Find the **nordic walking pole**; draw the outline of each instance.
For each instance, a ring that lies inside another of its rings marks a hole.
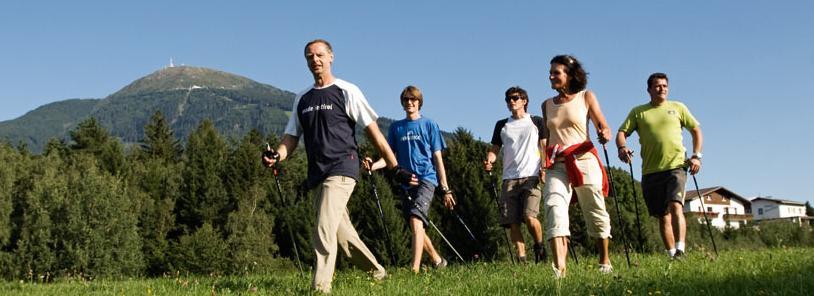
[[[618,193],[615,189],[613,181],[613,177],[610,165],[609,160],[606,144],[602,143],[606,163],[606,167],[610,188],[613,193],[613,197],[617,213],[618,220],[619,222],[617,223],[620,227],[623,233],[625,229],[625,224],[624,224],[619,206],[618,197]],[[632,267],[631,266],[627,240],[626,235],[622,235],[624,249],[627,261],[628,268]]]
[[[387,246],[390,257],[391,263],[394,267],[396,265],[396,261],[392,247],[392,242],[387,225],[385,221],[385,217],[383,212],[383,208],[381,204],[380,198],[378,194],[377,188],[373,179],[371,170],[367,170],[368,174],[368,179],[371,185],[372,189],[376,202],[380,216],[381,223],[384,230],[387,242]]]
[[[632,157],[629,162],[630,179],[631,187],[633,191],[633,198],[632,200],[634,204],[636,215],[636,221],[638,233],[639,249],[639,253],[644,253],[643,243],[644,241],[642,234],[641,224],[640,219],[640,214],[638,206],[638,200],[633,174]],[[631,153],[632,155],[632,150]]]
[[[291,225],[286,225],[288,230],[289,235],[295,255],[297,261],[297,265],[301,275],[304,276],[304,273],[296,242]],[[273,174],[275,181],[277,190],[284,204],[288,203],[282,193],[280,182],[278,177],[279,171],[275,166],[273,169]],[[292,206],[294,205],[283,205],[286,207]]]
[[[461,224],[468,234],[471,240],[478,246],[478,250],[480,250],[478,253],[474,254],[474,259],[479,259],[480,257],[480,253],[482,253],[482,249],[481,245],[479,241],[474,235],[473,233],[461,217],[454,208],[451,211],[458,221]]]
[[[305,276],[303,269],[296,242],[291,225],[286,225],[295,255],[296,259],[297,266],[299,270],[301,276]],[[294,205],[288,205],[286,199],[283,194],[278,176],[279,172],[278,168],[276,166],[272,166],[272,171],[274,178],[277,190],[282,202],[284,207],[289,207]],[[279,160],[279,155],[276,151],[272,151],[270,146],[267,142],[266,149],[263,153],[264,156],[271,159]]]
[[[453,251],[461,262],[466,262],[463,258],[459,253],[449,241],[437,227],[429,218],[426,213],[422,211],[417,203],[409,194],[405,193],[405,197],[409,200],[422,216],[432,227]]]
[[[702,212],[704,216],[706,223],[709,235],[713,245],[713,247],[716,257],[718,257],[718,253],[717,248],[712,232],[711,228],[711,224],[709,218],[707,217],[706,208],[704,204],[703,197],[700,192],[699,186],[698,185],[697,180],[694,174],[691,174],[693,179],[696,191],[696,193],[702,205]]]
[[[491,187],[491,191],[492,191],[497,208],[498,212],[498,217],[500,216],[500,212],[499,214],[500,209],[499,198],[496,185],[489,179],[489,183]],[[507,247],[507,251],[511,259],[512,263],[513,264],[517,263],[515,262],[514,253],[513,255],[511,244],[505,230],[504,229],[504,234],[503,236],[505,240]],[[488,175],[491,180],[492,172],[488,171]]]
[[[573,247],[573,245],[570,241],[570,239],[566,238],[566,247],[575,263],[575,264],[579,264],[577,255]]]

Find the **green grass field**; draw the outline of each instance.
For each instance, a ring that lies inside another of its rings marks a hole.
[[[734,295],[814,295],[814,248],[780,248],[759,250],[722,252],[715,261],[708,252],[696,250],[680,261],[671,261],[664,255],[632,255],[633,267],[627,269],[624,254],[614,254],[615,273],[608,275],[599,273],[595,266],[595,258],[581,257],[579,266],[570,261],[566,279],[554,280],[550,264],[513,265],[506,263],[477,263],[466,265],[453,265],[443,270],[430,270],[414,276],[407,268],[388,269],[390,275],[385,281],[376,282],[359,270],[338,271],[333,287],[333,295]],[[298,295],[310,293],[310,275],[303,279],[295,270],[262,276],[175,276],[151,279],[96,280],[89,281],[73,278],[60,279],[51,283],[32,281],[1,282],[0,295],[272,295]]]

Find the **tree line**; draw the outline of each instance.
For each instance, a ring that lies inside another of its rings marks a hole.
[[[66,276],[89,278],[107,277],[157,276],[179,272],[202,274],[255,274],[295,268],[290,228],[304,264],[308,267],[314,259],[310,241],[315,218],[312,193],[300,188],[306,173],[305,156],[301,148],[280,165],[281,192],[277,191],[274,172],[260,165],[260,156],[266,142],[276,147],[279,137],[252,130],[238,140],[227,140],[210,121],[202,121],[183,144],[177,139],[163,115],[157,111],[144,127],[141,145],[125,147],[93,118],[83,121],[71,132],[69,141],[50,139],[42,154],[34,155],[23,145],[0,144],[0,275],[6,279],[48,280]],[[448,147],[444,158],[450,185],[458,202],[455,211],[474,234],[476,241],[472,240],[455,215],[437,201],[432,205],[429,216],[466,260],[509,261],[503,230],[497,224],[497,212],[492,187],[499,183],[500,161],[491,176],[481,169],[488,144],[474,138],[467,130],[460,128],[447,136]],[[383,264],[405,266],[410,259],[410,234],[400,210],[399,186],[380,174],[363,173],[348,205],[350,215],[361,237]],[[638,182],[632,185],[627,171],[612,168],[615,191],[606,201],[613,225],[612,256],[617,265],[623,262],[623,241],[628,241],[633,250],[643,252],[661,252],[656,221],[647,217]],[[720,248],[752,248],[814,244],[810,229],[776,223],[763,225],[758,229],[745,227],[715,233]],[[572,241],[578,254],[594,256],[593,244],[587,236],[576,204],[570,209]],[[687,240],[691,246],[704,251],[709,239],[701,226],[690,223]],[[386,241],[372,185],[376,185],[391,241]],[[361,143],[360,155],[376,156],[369,144]],[[635,206],[641,211],[642,234],[637,234]],[[455,257],[446,245],[439,243],[441,254],[449,259]],[[624,227],[620,226],[614,199],[617,195]],[[436,242],[443,241],[430,229],[429,233]],[[351,266],[340,256],[340,268]],[[633,199],[634,187],[640,196]]]

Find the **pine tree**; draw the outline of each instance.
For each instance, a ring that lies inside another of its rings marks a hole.
[[[185,164],[182,175],[183,181],[180,195],[175,208],[178,225],[188,233],[206,223],[217,229],[222,229],[226,221],[228,197],[223,181],[224,170],[228,150],[225,142],[210,121],[206,120],[189,136],[185,157]]]
[[[235,209],[239,200],[250,199],[254,199],[251,195],[250,189],[253,185],[261,183],[262,170],[264,169],[261,163],[262,148],[263,137],[257,130],[253,130],[245,136],[231,152],[225,165],[224,184],[230,197],[227,209],[230,212]]]
[[[94,152],[98,152],[110,139],[110,135],[99,123],[95,118],[91,117],[79,123],[76,129],[69,132],[69,133],[74,143],[69,147],[74,150],[88,150]]]
[[[158,159],[148,159],[144,161],[135,161],[130,165],[132,171],[130,183],[132,197],[141,200],[142,208],[139,219],[139,232],[142,238],[142,249],[147,273],[151,275],[159,275],[171,271],[169,254],[170,236],[175,226],[175,219],[173,212],[182,182],[180,168],[178,164]]]
[[[88,153],[95,156],[99,161],[100,167],[117,176],[123,169],[125,160],[122,145],[117,139],[111,137],[107,130],[101,126],[95,118],[91,117],[80,123],[77,128],[69,132],[73,142],[69,147],[74,151],[80,153]]]
[[[55,154],[65,159],[69,154],[69,148],[67,144],[63,141],[55,138],[51,138],[46,145],[44,149],[43,155],[47,156],[53,154]]]
[[[175,161],[181,154],[182,149],[178,140],[174,138],[173,133],[164,116],[160,111],[156,111],[151,117],[148,124],[144,126],[144,139],[141,147],[145,154],[151,158],[160,159],[167,161]]]

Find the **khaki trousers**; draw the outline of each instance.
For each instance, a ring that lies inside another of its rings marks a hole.
[[[316,210],[316,224],[313,236],[313,245],[315,253],[315,266],[313,277],[312,287],[320,292],[330,293],[335,267],[335,262],[339,247],[353,264],[362,270],[379,274],[384,274],[384,267],[379,264],[376,259],[359,237],[349,218],[348,211],[346,206],[356,183],[355,179],[345,176],[330,176],[318,186],[314,206]]]

